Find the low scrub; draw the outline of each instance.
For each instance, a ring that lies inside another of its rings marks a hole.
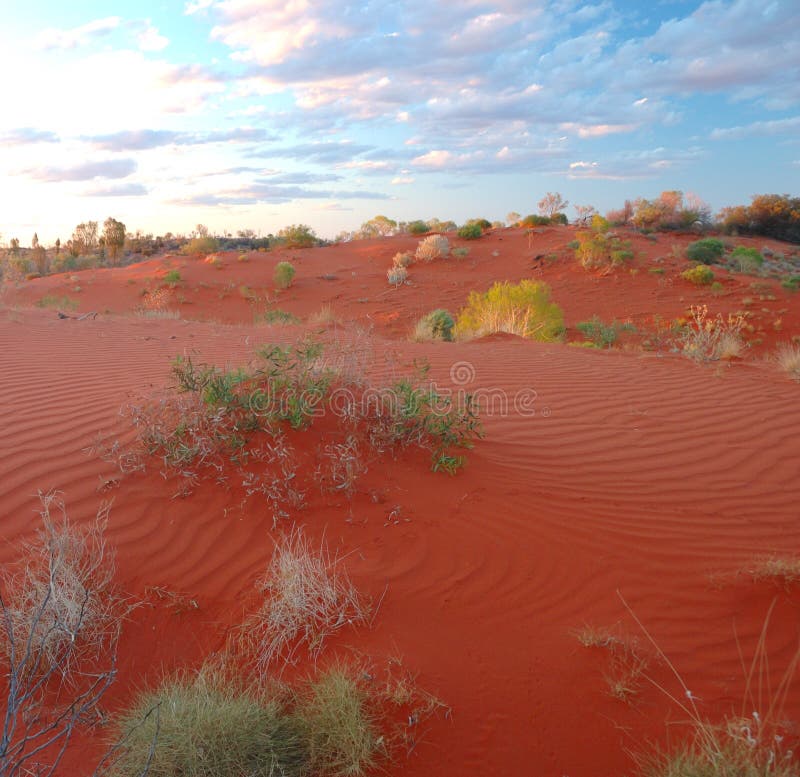
[[[505,332],[544,342],[556,341],[562,337],[564,330],[563,312],[560,307],[550,300],[550,288],[545,283],[524,280],[515,285],[508,282],[495,283],[486,293],[471,292],[466,305],[458,315],[456,331],[460,337],[475,337],[498,332]]]
[[[392,263],[394,267],[399,267],[406,268],[410,266],[413,262],[414,257],[411,252],[398,252],[393,256]]]
[[[682,278],[695,285],[709,285],[713,283],[715,279],[714,273],[706,264],[699,264],[680,273]]]
[[[282,289],[288,289],[292,284],[296,271],[293,265],[289,262],[285,261],[281,261],[276,265],[274,273],[274,281],[277,288]]]
[[[413,339],[418,342],[439,340],[448,342],[453,340],[453,331],[455,324],[453,317],[446,309],[438,309],[426,314],[420,318],[416,325]]]
[[[449,241],[443,235],[430,235],[421,241],[418,245],[415,254],[415,258],[422,261],[429,262],[439,258],[447,257],[450,251]]]
[[[181,249],[181,253],[188,255],[207,255],[215,252],[219,250],[219,242],[215,237],[206,236],[194,238],[187,242]]]
[[[683,354],[696,361],[708,361],[740,357],[745,347],[741,334],[745,324],[744,318],[739,315],[730,315],[725,319],[719,314],[715,317],[710,315],[706,305],[691,306],[691,318],[682,336]]]
[[[577,233],[578,244],[575,250],[575,255],[583,268],[589,270],[598,270],[607,273],[633,259],[633,255],[629,242],[620,240],[611,233],[605,232],[600,229],[593,229],[589,231],[581,231]]]
[[[800,345],[793,343],[782,343],[778,348],[775,354],[775,359],[780,368],[795,380],[800,381]]]
[[[408,276],[408,270],[403,266],[394,266],[387,271],[387,279],[390,285],[397,287],[406,283]]]
[[[741,246],[737,246],[733,251],[730,256],[731,261],[734,262],[738,270],[743,273],[753,273],[758,271],[764,263],[764,256],[757,249]]]
[[[617,341],[621,333],[626,332],[636,332],[635,327],[629,323],[620,323],[615,320],[607,324],[602,321],[598,316],[595,316],[588,321],[577,323],[576,328],[585,335],[592,344],[599,348],[611,348]]]
[[[479,238],[483,235],[483,230],[479,222],[469,222],[458,229],[457,236],[462,239],[469,240],[474,240]]]
[[[368,601],[356,589],[338,558],[330,553],[325,540],[315,548],[300,529],[295,529],[276,543],[268,570],[256,585],[265,597],[263,606],[245,622],[243,633],[263,671],[275,664],[293,663],[302,648],[314,657],[319,655],[327,638],[343,627],[366,623],[371,609]]]
[[[723,256],[725,249],[724,243],[720,240],[713,238],[705,238],[693,242],[687,246],[686,253],[687,257],[691,260],[703,264],[712,264],[718,262]]]

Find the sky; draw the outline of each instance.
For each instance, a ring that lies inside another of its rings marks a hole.
[[[189,233],[201,222],[218,235],[249,228],[264,235],[290,224],[307,223],[325,238],[356,227],[379,213],[394,219],[504,220],[509,212],[533,213],[545,192],[560,192],[571,205],[592,205],[603,212],[632,199],[675,189],[698,195],[714,208],[747,203],[755,193],[800,193],[800,8],[799,0],[603,0],[591,4],[567,0],[281,0],[0,0],[0,244],[15,236],[28,246],[35,231],[44,244],[69,238],[76,223],[114,216],[131,231]]]

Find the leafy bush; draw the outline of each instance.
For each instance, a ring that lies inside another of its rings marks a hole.
[[[187,242],[181,249],[181,253],[188,255],[207,255],[219,250],[219,242],[215,237],[208,236],[194,238]]]
[[[398,252],[393,256],[392,262],[394,267],[401,267],[406,268],[410,266],[413,262],[413,255],[409,252]]]
[[[550,218],[550,223],[553,224],[567,225],[569,223],[568,218],[564,212],[554,213]]]
[[[281,261],[276,265],[274,273],[274,281],[276,286],[281,289],[286,289],[291,286],[296,272],[294,266],[290,263],[286,261]]]
[[[496,283],[485,293],[471,292],[466,305],[459,314],[456,329],[460,336],[478,336],[495,332],[507,332],[544,342],[560,339],[564,331],[563,313],[559,306],[550,301],[550,288],[545,284],[524,279],[517,286],[507,282]]]
[[[414,339],[417,341],[429,341],[434,340],[453,341],[453,330],[455,323],[450,313],[444,309],[438,309],[424,315],[417,323],[415,328]]]
[[[705,238],[689,244],[686,250],[686,255],[690,260],[704,264],[712,264],[716,262],[723,256],[725,248],[723,242],[714,238]]]
[[[737,246],[733,251],[730,258],[736,263],[740,271],[744,273],[753,272],[759,269],[764,264],[764,257],[756,248],[749,248],[742,246]]]
[[[279,241],[283,243],[288,248],[299,248],[312,247],[318,243],[318,239],[313,230],[309,226],[301,224],[286,226],[278,232]]]
[[[408,232],[412,235],[419,235],[427,233],[429,230],[429,225],[424,221],[420,220],[416,220],[408,223]]]
[[[546,226],[551,223],[551,219],[548,217],[535,214],[529,214],[522,219],[519,225],[521,226],[530,228],[538,226]]]
[[[462,239],[471,240],[477,239],[481,237],[483,233],[480,223],[474,222],[469,222],[458,229],[457,236]]]
[[[421,241],[418,245],[415,254],[415,258],[426,262],[430,262],[437,258],[448,256],[450,249],[449,241],[443,235],[430,235]]]
[[[784,278],[781,282],[781,286],[785,289],[792,292],[796,292],[800,287],[800,275],[791,275]]]
[[[591,270],[600,269],[608,272],[633,258],[633,254],[627,241],[621,241],[609,233],[602,232],[599,228],[589,231],[581,231],[577,233],[578,245],[575,251],[575,255],[584,269]],[[598,227],[603,226],[598,221]],[[596,216],[596,220],[603,217]]]
[[[723,209],[719,215],[720,226],[727,234],[740,234],[761,235],[800,244],[800,198],[786,195],[768,194],[754,196],[750,206],[737,206]]]
[[[163,277],[164,282],[169,284],[174,285],[178,283],[182,280],[181,275],[179,271],[174,269],[167,272]]]
[[[387,277],[389,284],[398,287],[406,282],[408,275],[407,269],[403,266],[396,266],[391,268],[387,272]]]
[[[700,264],[684,271],[681,275],[682,278],[696,285],[708,285],[714,282],[715,276],[712,270],[704,264]]]
[[[629,323],[620,323],[615,320],[609,324],[605,324],[596,314],[593,318],[588,321],[577,323],[576,328],[588,337],[590,342],[596,346],[602,348],[610,348],[614,345],[618,338],[620,333],[635,331],[635,327]]]

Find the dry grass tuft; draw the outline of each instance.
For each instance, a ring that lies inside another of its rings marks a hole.
[[[277,542],[267,572],[257,585],[266,597],[262,607],[246,621],[244,628],[245,638],[263,671],[278,660],[284,664],[293,663],[298,650],[305,648],[314,659],[318,656],[327,637],[346,626],[367,623],[371,609],[370,604],[357,590],[350,580],[338,557],[332,556],[324,539],[316,550],[300,529],[294,529]]]
[[[779,345],[774,358],[782,370],[795,380],[800,381],[800,345],[793,343],[784,343]]]
[[[753,579],[758,582],[769,581],[787,587],[800,581],[800,557],[793,557],[773,555],[759,560],[748,570]]]

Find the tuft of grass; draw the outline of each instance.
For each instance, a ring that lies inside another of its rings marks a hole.
[[[449,241],[444,236],[436,234],[437,235],[431,235],[425,238],[419,243],[415,252],[415,259],[429,262],[440,257],[447,257],[450,252],[450,248]]]
[[[635,332],[636,330],[633,324],[629,323],[621,323],[615,320],[609,324],[605,324],[596,314],[591,320],[576,324],[576,328],[586,336],[592,344],[599,348],[612,348],[622,332]]]
[[[355,672],[343,666],[334,666],[309,684],[308,690],[298,705],[298,714],[308,731],[309,761],[312,773],[340,777],[359,777],[374,769],[385,750],[376,715],[371,708],[369,691],[355,676]]]
[[[301,647],[314,657],[318,656],[326,639],[344,626],[366,623],[371,609],[370,604],[356,589],[338,557],[332,556],[324,539],[316,549],[300,529],[295,529],[275,543],[272,559],[266,573],[258,582],[258,587],[265,597],[262,607],[247,619],[244,628],[244,638],[250,645],[260,667],[265,670],[276,662],[284,664],[292,663]]]
[[[690,309],[691,317],[683,331],[682,336],[683,354],[696,361],[708,361],[734,358],[740,356],[745,347],[741,334],[746,322],[742,315],[729,315],[725,320],[719,313],[715,318],[709,315],[706,305],[693,305]]]
[[[413,256],[411,252],[397,252],[393,257],[392,261],[393,267],[399,267],[406,268],[410,266],[413,262]]]
[[[258,324],[262,323],[267,324],[296,324],[300,323],[300,319],[290,312],[275,308],[263,312],[255,316],[255,323]]]
[[[164,282],[170,285],[174,285],[178,284],[182,280],[180,272],[176,268],[167,272],[163,277]]]
[[[470,252],[470,248],[467,246],[460,247],[452,248],[451,254],[455,257],[460,259],[468,256]]]
[[[307,320],[309,325],[314,326],[332,326],[340,323],[340,320],[330,304],[325,304],[317,311],[309,316]]]
[[[391,286],[398,287],[406,282],[408,277],[408,270],[403,266],[394,266],[387,271],[387,280]]]
[[[796,343],[784,343],[779,345],[775,355],[775,360],[782,370],[795,380],[800,381],[800,344]]]
[[[149,764],[148,774],[152,777],[196,776],[239,777],[246,775],[300,777],[308,774],[308,736],[303,721],[290,714],[275,693],[247,684],[233,672],[220,667],[207,665],[195,674],[183,673],[165,681],[155,689],[140,693],[116,723],[117,741],[123,743],[111,771],[114,777],[138,777]]]

